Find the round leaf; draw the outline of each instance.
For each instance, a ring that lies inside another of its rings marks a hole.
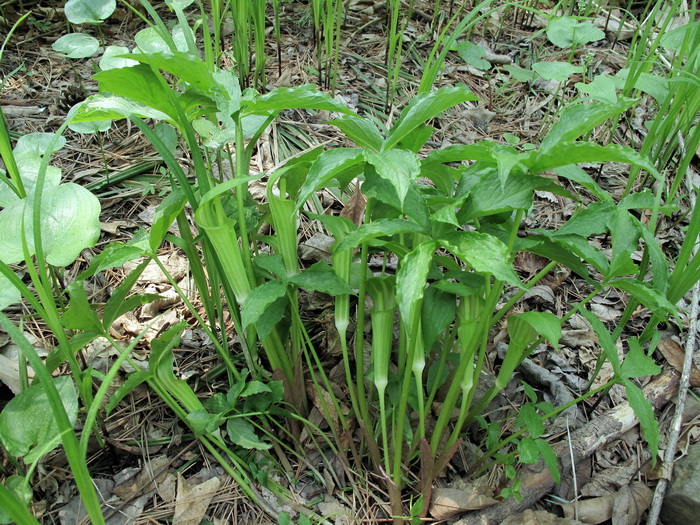
[[[15,157],[21,154],[30,153],[34,153],[39,156],[43,156],[49,148],[51,141],[55,138],[55,133],[43,133],[38,132],[25,135],[18,139],[13,150]],[[64,147],[66,143],[65,137],[60,136],[49,153],[53,153]]]
[[[73,262],[83,248],[93,246],[99,237],[100,229],[99,221],[100,207],[98,199],[90,192],[77,184],[66,183],[42,195],[41,216],[41,233],[45,258],[48,263],[57,266],[65,266]],[[0,231],[4,232],[0,239],[0,259],[9,264],[24,260],[22,237],[22,223],[24,223],[26,241],[30,256],[35,253],[33,226],[33,198],[26,198],[7,207],[0,211]]]
[[[605,38],[604,32],[589,22],[579,22],[575,19],[570,17],[561,17],[551,21],[547,29],[547,36],[552,43],[561,48],[569,48],[575,45],[577,46],[582,45]]]
[[[99,47],[99,41],[91,36],[80,33],[71,33],[60,38],[51,46],[55,51],[69,58],[76,59],[84,58],[92,56],[96,53]]]
[[[0,311],[13,304],[19,303],[21,300],[21,294],[1,272],[0,275]]]
[[[65,15],[69,22],[73,24],[92,23],[100,23],[111,15],[116,8],[116,0],[68,0],[65,5],[64,10]]]
[[[41,158],[32,152],[19,155],[15,155],[15,157],[24,188],[27,197],[31,197],[34,193],[35,188],[41,163]],[[2,184],[0,187],[0,207],[6,207],[15,202],[20,200],[18,196],[12,191],[8,185]],[[48,166],[46,172],[44,183],[45,188],[55,187],[60,183],[61,175],[61,170],[54,166]]]
[[[139,63],[137,61],[122,57],[122,55],[127,55],[130,53],[129,48],[122,46],[107,46],[99,63],[99,67],[103,70],[116,69],[133,66]]]

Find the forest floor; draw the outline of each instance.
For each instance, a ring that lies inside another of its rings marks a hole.
[[[341,487],[335,485],[347,475],[339,465],[336,473],[309,470],[308,464],[317,464],[319,452],[310,450],[307,464],[289,461],[298,504],[279,507],[269,492],[261,491],[271,508],[266,511],[253,505],[165,404],[145,387],[137,387],[104,422],[105,447],[91,450],[88,465],[105,500],[110,523],[164,523],[176,516],[174,523],[270,523],[272,514],[283,510],[292,515],[306,506],[338,523],[376,523],[389,518],[388,496],[379,477]],[[542,33],[547,21],[524,11],[502,9],[483,20],[469,38],[487,51],[481,70],[467,63],[455,52],[450,53],[436,87],[465,83],[481,100],[456,107],[431,123],[437,129],[428,144],[433,149],[485,139],[502,142],[511,134],[522,143],[538,144],[562,102],[579,96],[575,84],[585,79],[576,73],[561,85],[555,81],[519,82],[504,66],[526,67],[535,55],[542,61],[568,60],[570,51],[553,47]],[[97,244],[66,269],[64,279],[69,283],[104,246],[115,241],[128,241],[139,228],[149,228],[156,208],[169,186],[160,156],[137,129],[122,119],[99,137],[66,131],[67,145],[54,156],[53,163],[62,169],[64,180],[78,183],[92,190],[100,199],[102,236]],[[58,129],[72,106],[98,91],[92,76],[98,69],[97,58],[72,61],[57,54],[50,46],[66,32],[66,21],[58,2],[30,2],[3,2],[3,15],[10,23],[31,8],[32,14],[7,43],[0,68],[6,79],[0,100],[11,131],[20,134]],[[335,97],[357,112],[391,122],[415,93],[433,42],[433,3],[418,0],[404,37],[404,59],[393,110],[386,114],[385,13],[384,2],[351,0],[343,27]],[[499,401],[503,422],[516,413],[525,396],[519,378],[526,376],[551,403],[559,404],[558,389],[578,390],[586,384],[596,365],[599,349],[596,335],[584,318],[575,314],[564,327],[559,351],[543,346],[530,358],[531,370],[521,370]],[[595,449],[578,470],[577,487],[588,497],[615,495],[628,486],[654,487],[648,452],[636,426]],[[266,88],[318,83],[308,3],[293,1],[281,3],[281,65],[274,42],[269,47]],[[344,139],[323,115],[289,110],[275,123],[253,157],[252,172],[265,172],[296,153],[318,145],[345,146]],[[44,523],[78,523],[80,503],[65,458],[59,450],[46,457],[35,479],[33,512]],[[162,302],[121,317],[111,331],[122,340],[133,339],[150,322],[154,333],[183,319],[193,321],[184,306],[176,300],[162,274],[150,272],[141,277],[136,289],[165,296]],[[562,268],[533,288],[516,308],[549,311],[560,316],[592,289],[584,280]],[[193,322],[175,355],[177,377],[187,380],[202,397],[210,396],[218,387],[205,379],[217,360],[213,347]],[[631,32],[606,31],[606,38],[579,48],[576,56],[597,74],[614,74],[625,66]],[[523,227],[555,229],[572,215],[579,203],[545,192],[537,192],[536,202]],[[567,440],[567,433],[626,401],[623,390],[615,388],[600,401],[580,404],[571,413],[570,427],[554,424],[546,437],[553,442]],[[145,24],[121,6],[101,27],[106,45],[134,46],[134,36]],[[649,101],[616,130],[612,141],[635,147],[645,138],[644,121],[652,119],[654,107]],[[616,163],[584,167],[613,198],[622,194],[630,167]],[[607,326],[616,326],[628,300],[624,294],[611,291],[594,299],[590,308]],[[657,362],[668,370],[678,365],[682,351],[681,327],[668,323],[662,336],[665,357],[657,352]],[[435,486],[452,488],[467,483],[466,468],[471,454],[469,444],[464,444]],[[124,279],[124,269],[106,270],[92,292],[98,302]],[[518,273],[526,280],[546,266],[547,260],[524,253],[515,260]],[[24,326],[38,347],[52,348],[51,335],[36,317],[28,317]],[[163,246],[162,259],[177,278],[187,273],[186,262],[175,246]],[[115,356],[94,346],[84,358],[94,369],[106,371]],[[681,448],[699,439],[700,427],[690,413],[682,429]],[[684,238],[670,226],[659,238],[666,251],[677,251]],[[318,337],[331,371],[339,361],[330,336],[321,332]],[[639,333],[650,315],[641,308],[625,330]],[[11,379],[0,385],[0,406],[12,397]],[[314,231],[306,229],[301,248],[314,252]],[[0,352],[10,356],[14,344],[0,332]],[[558,501],[551,497],[533,508],[559,511]],[[327,207],[343,207],[331,193],[320,196]],[[493,360],[497,360],[496,346],[506,333],[502,327],[494,332]],[[662,436],[666,432],[670,409],[658,414]],[[135,358],[148,361],[148,342],[137,347]],[[613,372],[605,365],[594,384],[602,384]],[[186,510],[177,503],[189,497],[201,503]],[[318,316],[324,305],[310,305],[309,316]],[[569,486],[557,492],[567,501],[573,497]],[[18,307],[10,311],[16,319],[27,313]],[[607,11],[591,18],[605,24]],[[600,235],[599,243],[604,249],[610,239]],[[182,166],[189,166],[185,153],[180,152]]]

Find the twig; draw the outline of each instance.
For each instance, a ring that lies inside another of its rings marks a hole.
[[[676,403],[676,408],[669,435],[664,460],[669,467],[673,466],[680,433],[687,394],[690,382],[690,377],[696,345],[698,314],[699,316],[700,283],[696,283],[692,290],[692,301],[689,316],[689,325],[687,335],[683,368],[680,380],[678,396]],[[664,468],[664,472],[669,474],[662,477],[657,484],[647,520],[647,525],[653,525],[657,523],[672,470]],[[692,208],[696,205],[696,198],[693,191],[690,191]]]

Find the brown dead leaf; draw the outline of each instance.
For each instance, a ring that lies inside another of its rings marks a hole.
[[[449,488],[437,488],[433,489],[429,512],[432,517],[438,520],[442,520],[447,519],[465,511],[483,509],[499,502],[484,491],[484,487],[480,487],[472,485],[468,485],[465,489]]]
[[[501,522],[501,525],[583,525],[583,522],[567,518],[560,518],[555,515],[548,512],[539,510],[535,511],[529,509],[521,513],[513,515]]]
[[[595,525],[606,521],[610,519],[613,513],[615,497],[611,495],[582,500],[578,502],[578,520],[586,524]],[[576,503],[567,503],[561,505],[565,518],[570,519],[574,519],[576,515]]]
[[[357,186],[355,191],[342,210],[340,214],[341,217],[346,217],[353,221],[354,225],[360,226],[363,220],[363,216],[367,201],[366,197],[361,193],[359,185]]]
[[[154,458],[145,464],[141,470],[133,477],[125,470],[120,473],[126,479],[112,489],[112,493],[123,500],[128,500],[155,489],[157,484],[167,477],[167,468],[172,459],[165,455],[161,455]],[[115,481],[118,482],[119,476],[115,476]]]
[[[207,510],[211,501],[215,495],[221,484],[219,478],[215,477],[196,485],[189,485],[184,479],[181,474],[178,474],[178,483],[177,494],[173,519],[173,525],[199,525],[204,518]]]
[[[651,504],[653,496],[653,492],[645,483],[639,482],[633,482],[628,485],[620,489],[615,499],[612,517],[612,521],[617,525],[637,525],[643,513],[648,509]]]
[[[682,371],[685,354],[684,350],[679,343],[671,339],[662,339],[657,346],[659,350],[673,368],[680,372]],[[700,387],[700,370],[694,365],[692,365],[690,383],[692,387]]]

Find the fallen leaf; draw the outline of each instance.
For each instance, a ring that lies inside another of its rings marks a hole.
[[[658,348],[669,364],[675,369],[680,372],[682,372],[684,359],[685,359],[685,352],[679,343],[671,339],[663,339],[659,341]],[[691,371],[690,383],[692,387],[700,387],[700,371],[693,363]]]
[[[205,517],[208,507],[220,486],[222,482],[216,477],[212,478],[199,484],[193,485],[188,484],[181,474],[178,474],[178,482],[177,495],[175,503],[175,510],[172,523],[175,525],[199,525]]]
[[[432,517],[438,520],[442,520],[447,519],[465,511],[483,509],[499,502],[484,492],[483,487],[468,486],[464,489],[450,488],[437,488],[433,489],[429,512]]]
[[[620,489],[615,499],[612,520],[617,525],[636,525],[639,521],[643,513],[648,509],[651,504],[653,496],[653,492],[645,483],[639,482],[633,482],[628,485]]]

